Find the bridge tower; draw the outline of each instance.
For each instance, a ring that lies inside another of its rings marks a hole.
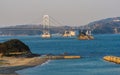
[[[43,29],[48,30],[49,28],[50,23],[49,16],[48,15],[44,15],[43,18],[43,23],[42,21]]]
[[[42,21],[43,29],[43,34],[40,36],[43,38],[50,38],[51,36],[50,32],[49,31],[49,27],[50,23],[49,16],[48,15],[44,15],[43,18],[43,23]]]

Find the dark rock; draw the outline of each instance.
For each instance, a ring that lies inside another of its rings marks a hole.
[[[17,39],[12,39],[5,42],[1,43],[0,44],[0,54],[3,56],[15,55],[19,55],[23,54],[27,55],[25,54],[32,54],[28,46],[21,41]]]

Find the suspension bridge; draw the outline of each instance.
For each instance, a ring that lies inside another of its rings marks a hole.
[[[28,25],[22,25],[21,27],[19,24],[18,26],[20,26],[20,27],[17,27],[17,26],[12,26],[12,27],[2,27],[2,28],[0,28],[0,30],[11,30],[11,31],[14,31],[14,30],[40,30],[44,28],[52,28],[52,27],[57,25],[57,26],[64,26],[64,24],[58,21],[54,18],[52,16],[48,16],[48,15],[43,15],[42,21],[40,22],[40,24],[37,25],[37,24],[35,24],[31,26],[29,24]],[[27,26],[26,28],[25,26]],[[22,27],[23,26],[23,27]],[[29,27],[30,26],[30,27]]]
[[[28,25],[30,24],[26,25],[20,25],[12,26],[8,27],[0,28],[0,35],[27,35],[25,34],[30,35],[34,35],[34,34],[38,35],[42,35],[43,37],[47,35],[50,37],[51,33],[54,34],[58,33],[63,34],[65,30],[73,29],[71,28],[73,27],[69,27],[62,25],[64,24],[58,21],[54,18],[48,15],[43,15],[42,22],[41,20],[40,24],[36,25],[37,24],[33,25]]]

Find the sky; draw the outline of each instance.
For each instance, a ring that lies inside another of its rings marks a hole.
[[[120,15],[120,0],[0,0],[0,27],[7,26],[15,25],[32,24],[40,24],[42,23],[42,19],[43,15],[48,15],[55,19],[56,21],[60,23],[59,25],[58,23],[59,27],[61,23],[61,25],[75,26],[79,26],[89,24],[87,23],[102,19],[113,17],[119,17]],[[57,27],[57,24],[56,25]]]

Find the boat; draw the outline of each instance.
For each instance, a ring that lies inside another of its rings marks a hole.
[[[66,30],[63,35],[63,37],[71,37],[75,36],[75,31],[72,30],[68,31]]]

